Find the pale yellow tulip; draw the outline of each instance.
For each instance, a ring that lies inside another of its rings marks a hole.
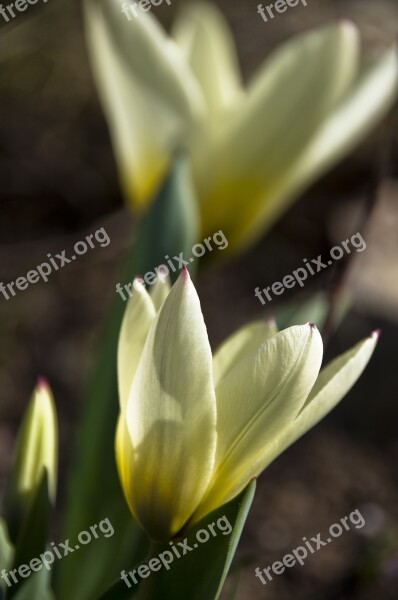
[[[120,399],[120,413],[116,438],[116,456],[121,483],[132,514],[154,540],[167,540],[240,493],[253,477],[257,477],[274,458],[327,414],[344,396],[362,373],[374,350],[378,336],[374,333],[320,370],[323,350],[321,337],[316,327],[310,324],[293,326],[278,333],[274,322],[257,322],[242,328],[225,341],[215,354],[213,359],[198,296],[186,269],[168,294],[168,283],[158,282],[151,298],[141,284],[135,282],[135,292],[128,304],[121,330],[118,353],[118,372]]]
[[[344,21],[300,33],[278,47],[264,63],[246,88],[242,84],[233,40],[223,15],[212,5],[203,3],[189,5],[178,16],[170,37],[152,15],[143,13],[129,21],[122,12],[120,0],[86,0],[86,22],[88,45],[96,83],[109,126],[126,200],[134,207],[145,207],[154,195],[169,168],[176,149],[184,149],[189,153],[200,210],[203,238],[222,228],[230,242],[228,251],[252,242],[266,230],[307,187],[363,140],[386,113],[396,98],[398,75],[396,47],[387,50],[366,69],[360,67],[360,35],[354,24]]]

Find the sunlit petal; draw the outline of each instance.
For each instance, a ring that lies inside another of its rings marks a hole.
[[[133,499],[135,514],[148,533],[155,539],[167,539],[176,534],[189,518],[199,503],[208,484],[213,469],[216,440],[216,404],[212,373],[212,360],[210,347],[198,297],[186,270],[172,289],[151,327],[134,380],[127,407],[127,421],[134,454],[131,484],[135,490]]]
[[[156,311],[152,301],[145,289],[143,284],[136,279],[131,288],[133,294],[127,304],[119,336],[118,349],[118,371],[119,397],[121,410],[125,411],[132,383],[144,346],[150,327],[155,317]]]
[[[199,195],[202,200],[203,230],[206,235],[222,226],[233,247],[248,238],[248,230],[264,228],[263,214],[270,214],[270,206],[280,206],[277,190],[290,166],[295,162],[329,112],[351,84],[357,73],[359,44],[357,30],[352,24],[345,22],[321,28],[295,37],[276,50],[265,63],[258,76],[249,88],[246,102],[221,140],[209,148],[203,147],[202,154],[195,157],[195,164]]]
[[[227,501],[236,495],[245,487],[252,476],[259,473],[252,469],[283,427],[287,420],[295,418],[303,405],[318,375],[322,360],[323,347],[321,337],[318,331],[313,325],[309,325],[295,326],[282,331],[265,341],[255,355],[251,355],[242,361],[223,378],[216,389],[218,426],[217,427],[217,449],[214,473],[208,494],[201,505],[195,518],[199,518],[217,506]]]
[[[171,289],[170,282],[169,278],[164,276],[159,276],[154,284],[150,293],[151,299],[156,311],[160,310],[160,309],[167,297]]]
[[[129,22],[121,11],[120,0],[85,0],[85,13],[88,47],[96,83],[109,125],[116,157],[120,171],[122,183],[127,199],[138,206],[144,205],[151,199],[169,167],[171,155],[187,136],[205,110],[205,103],[199,87],[175,43],[171,41],[154,18],[143,13]]]
[[[241,79],[234,41],[222,13],[213,4],[201,2],[184,6],[177,18],[173,30],[173,36],[185,55],[186,59],[203,90],[210,112],[216,114],[232,105],[243,94]]]
[[[277,333],[277,327],[274,320],[261,320],[242,327],[225,340],[216,351],[213,358],[213,371],[214,383],[216,387],[221,379],[228,374],[230,370],[246,357],[254,353],[265,340]]]

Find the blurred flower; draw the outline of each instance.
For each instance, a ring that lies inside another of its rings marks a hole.
[[[55,501],[57,481],[58,443],[58,435],[56,415],[53,397],[50,387],[44,378],[40,378],[34,391],[32,399],[29,405],[19,434],[15,456],[15,483],[18,490],[21,494],[29,493],[37,488],[44,470],[47,471],[50,498]]]
[[[132,514],[154,540],[166,540],[233,498],[280,453],[321,419],[338,403],[359,377],[372,355],[378,336],[376,332],[330,363],[319,373],[323,352],[321,336],[314,325],[293,326],[278,333],[274,322],[255,322],[237,331],[220,346],[213,359],[197,293],[185,269],[169,293],[168,283],[157,281],[151,297],[136,279],[134,294],[128,304],[120,334],[118,354],[120,413],[116,437],[116,456],[121,483]]]
[[[58,435],[57,420],[53,397],[50,387],[45,379],[40,378],[34,391],[19,432],[10,479],[6,491],[5,504],[6,510],[12,523],[20,522],[29,509],[42,482],[43,475],[47,475],[48,496],[52,503],[55,503],[57,480],[58,458]]]
[[[176,149],[184,148],[189,152],[202,218],[202,235],[207,236],[222,228],[230,241],[229,250],[251,242],[272,224],[298,195],[318,177],[353,149],[383,117],[394,101],[397,89],[397,57],[395,48],[388,49],[370,68],[360,70],[360,43],[358,30],[351,22],[344,21],[299,34],[277,48],[265,62],[246,89],[242,84],[233,40],[222,14],[211,4],[201,3],[188,6],[179,14],[170,38],[150,14],[141,13],[129,21],[122,12],[120,0],[86,0],[86,23],[91,60],[97,85],[110,130],[125,196],[132,206],[145,207],[165,176]]]

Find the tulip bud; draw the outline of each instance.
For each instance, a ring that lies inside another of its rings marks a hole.
[[[34,392],[20,429],[15,451],[11,475],[6,493],[5,508],[11,537],[15,538],[34,498],[43,477],[46,471],[48,485],[48,494],[50,501],[54,504],[56,493],[58,452],[57,445],[58,437],[56,413],[52,394],[46,379],[40,378]]]

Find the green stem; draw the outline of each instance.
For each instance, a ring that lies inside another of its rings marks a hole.
[[[157,574],[151,571],[149,577],[143,580],[140,585],[138,593],[135,598],[135,600],[154,600],[156,597],[156,590],[159,584],[159,579]],[[146,559],[142,564],[148,565],[149,560],[158,556],[165,548],[165,543],[156,542],[152,540],[150,544]]]

